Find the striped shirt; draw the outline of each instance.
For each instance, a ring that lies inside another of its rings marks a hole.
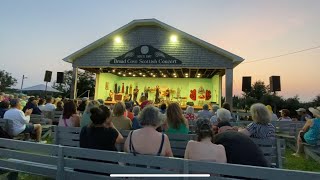
[[[249,124],[246,129],[251,133],[250,137],[254,138],[263,139],[275,138],[275,127],[270,123],[269,123],[266,125],[260,124],[253,122]]]

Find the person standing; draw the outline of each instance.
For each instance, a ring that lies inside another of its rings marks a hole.
[[[137,85],[133,92],[133,101],[136,102],[137,101],[137,97],[139,92],[138,86]]]

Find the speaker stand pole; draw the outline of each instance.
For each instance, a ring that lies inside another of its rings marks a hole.
[[[48,82],[46,82],[45,93],[45,97],[47,97],[47,86]]]

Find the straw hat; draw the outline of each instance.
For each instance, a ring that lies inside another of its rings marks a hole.
[[[318,108],[316,109],[312,107],[310,107],[309,110],[315,117],[320,117],[320,110]]]

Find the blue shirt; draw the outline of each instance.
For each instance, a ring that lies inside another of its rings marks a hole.
[[[4,118],[3,117],[5,113],[8,109],[6,109],[0,108],[0,118]]]
[[[209,119],[214,115],[212,113],[207,110],[203,110],[198,113],[198,118],[203,118],[211,120]]]
[[[304,135],[304,138],[307,143],[312,145],[316,145],[318,140],[320,139],[320,118],[316,118],[312,120],[313,122],[312,126],[309,129]]]

